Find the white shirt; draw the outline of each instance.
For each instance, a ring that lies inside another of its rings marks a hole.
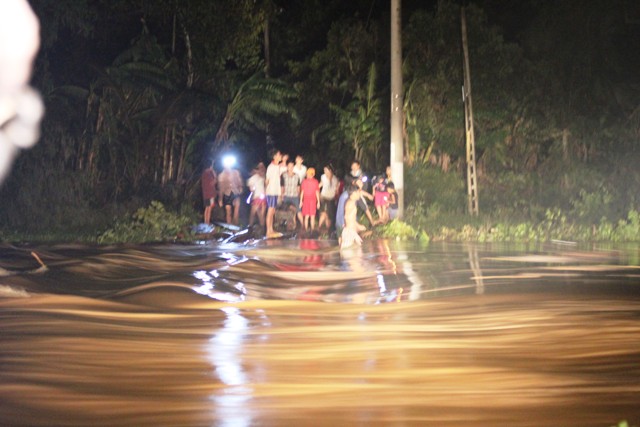
[[[265,178],[260,175],[256,173],[250,177],[247,181],[247,186],[252,193],[251,199],[255,199],[264,198],[265,192]]]
[[[332,176],[331,181],[324,173],[321,177],[321,182],[322,186],[320,196],[324,199],[334,199],[339,186],[339,182],[336,176]]]
[[[267,168],[266,175],[266,195],[271,196],[280,196],[281,189],[280,172],[280,166],[271,162]]]
[[[243,188],[243,181],[241,175],[237,169],[225,169],[218,175],[218,188],[223,194],[228,195],[233,192],[236,195],[241,195]]]
[[[295,164],[293,168],[294,173],[296,173],[300,179],[300,183],[301,182],[306,178],[307,167],[303,164],[299,165]]]

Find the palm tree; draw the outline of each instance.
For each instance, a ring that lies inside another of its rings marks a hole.
[[[382,127],[380,107],[380,100],[376,93],[376,78],[377,74],[375,63],[370,64],[366,85],[366,91],[359,88],[355,91],[353,100],[345,108],[335,105],[330,106],[336,115],[338,126],[346,140],[350,142],[356,159],[367,164],[377,165],[379,160],[378,155],[382,141]]]
[[[287,84],[282,81],[275,79],[264,78],[261,71],[255,73],[242,83],[227,106],[225,113],[218,128],[212,147],[210,152],[215,152],[227,148],[234,132],[251,129],[266,131],[270,120],[279,115],[287,114],[295,120],[298,116],[292,107],[292,101],[296,96],[295,91]]]

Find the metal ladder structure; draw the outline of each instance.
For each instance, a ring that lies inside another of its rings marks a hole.
[[[478,192],[476,168],[475,143],[472,106],[470,72],[466,20],[464,8],[461,8],[461,20],[462,38],[464,57],[464,84],[462,89],[465,117],[466,160],[467,164],[468,213],[472,215],[478,215],[479,211],[478,200]]]

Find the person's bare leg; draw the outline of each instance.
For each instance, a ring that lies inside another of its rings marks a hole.
[[[254,204],[251,204],[250,212],[249,217],[248,226],[250,227],[252,226],[254,222],[254,219],[257,215],[258,206]]]
[[[204,214],[204,223],[206,224],[210,224],[211,220],[211,217],[212,205],[208,205],[205,207]]]
[[[376,225],[376,221],[374,221],[374,220],[371,213],[369,209],[366,209],[365,212],[365,214],[367,218],[372,226]]]
[[[233,224],[235,225],[239,225],[239,198],[236,198],[233,202]]]
[[[231,223],[232,218],[232,214],[231,210],[233,208],[229,205],[225,205],[225,214],[226,223],[229,224]]]
[[[275,209],[276,208],[268,207],[267,211],[266,220],[267,236],[274,234],[273,223],[275,213]]]
[[[294,229],[297,228],[298,222],[297,223],[298,219],[297,210],[294,206],[290,206],[289,209],[290,214],[293,219],[293,223]]]
[[[328,220],[328,216],[327,215],[324,211],[320,213],[318,224],[318,229],[321,229],[323,224]]]

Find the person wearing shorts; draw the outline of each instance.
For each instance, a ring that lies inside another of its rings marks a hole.
[[[226,222],[231,224],[238,225],[239,223],[239,205],[240,201],[239,197],[242,193],[243,189],[243,181],[239,171],[230,167],[226,167],[218,176],[219,202],[220,207],[224,207],[226,215]]]

